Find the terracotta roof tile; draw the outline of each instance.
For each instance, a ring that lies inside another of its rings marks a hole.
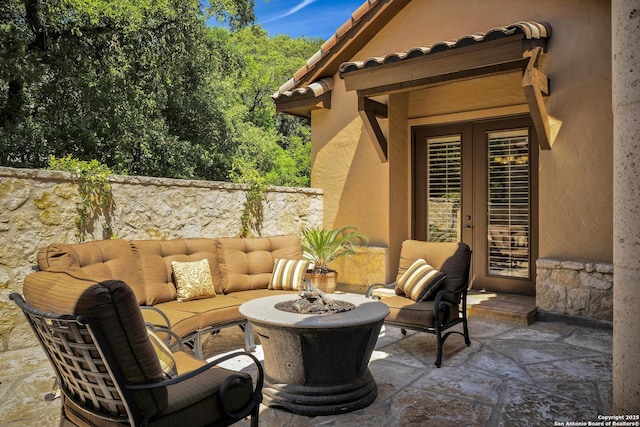
[[[421,47],[416,47],[405,51],[390,53],[383,57],[371,57],[361,61],[343,63],[340,67],[339,71],[340,75],[353,71],[369,68],[435,53],[446,50],[458,48],[496,39],[507,37],[518,33],[523,35],[527,39],[532,39],[547,38],[551,36],[551,28],[548,24],[544,24],[535,22],[518,22],[507,26],[493,28],[483,33],[477,33],[463,36],[454,41],[439,41],[429,46]]]
[[[292,80],[289,81],[279,89],[279,90],[274,96],[291,98],[297,96],[311,95],[317,97],[333,89],[334,85],[334,78],[330,77],[321,79],[311,84],[294,89],[293,84],[289,84]],[[284,87],[288,85],[288,89]]]
[[[272,97],[275,99],[279,98],[281,92],[285,92],[291,89],[291,87],[296,85],[325,57],[330,54],[332,49],[351,31],[360,20],[370,13],[373,8],[381,1],[379,0],[367,0],[353,13],[351,17],[336,30],[335,34],[330,37],[321,47],[318,51],[313,54],[307,61],[305,65],[295,72],[293,78],[294,84],[290,86],[289,81],[283,85]]]
[[[328,40],[324,42],[320,49],[325,55],[336,45],[337,41],[337,37],[334,33]]]

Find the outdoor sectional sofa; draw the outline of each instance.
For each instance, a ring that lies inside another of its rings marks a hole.
[[[203,359],[202,342],[205,336],[222,328],[236,325],[245,329],[248,321],[239,313],[239,306],[243,303],[256,298],[284,293],[296,294],[293,290],[268,289],[276,259],[302,260],[301,238],[297,235],[258,238],[201,238],[166,240],[131,240],[115,239],[76,244],[53,244],[41,249],[37,255],[38,271],[25,277],[25,289],[30,288],[84,282],[100,283],[114,280],[124,282],[133,290],[146,322],[159,326],[167,326],[192,348],[196,357]],[[212,281],[215,288],[215,296],[186,301],[178,301],[172,261],[183,262],[199,261],[204,259],[208,261]],[[254,346],[253,333],[245,332],[245,348],[251,352]]]

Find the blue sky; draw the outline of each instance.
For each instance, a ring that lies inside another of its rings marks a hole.
[[[269,35],[286,34],[294,38],[302,36],[311,37],[319,37],[326,41],[351,15],[366,0],[255,0],[256,23],[260,25],[268,31]]]
[[[255,0],[256,23],[264,28],[270,36],[285,34],[295,38],[303,36],[308,37],[317,37],[327,40],[351,15],[366,0]],[[210,25],[223,25],[212,19],[208,21]]]

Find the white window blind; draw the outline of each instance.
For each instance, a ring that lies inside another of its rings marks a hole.
[[[488,179],[488,207],[487,218],[489,243],[488,248],[488,256],[489,274],[504,276],[530,278],[529,215],[529,184],[528,129],[520,129],[500,132],[489,132],[488,137],[488,157],[489,162]]]
[[[428,181],[427,185],[428,193],[428,203],[427,208],[429,232],[429,241],[455,242],[460,240],[461,176],[461,135],[454,135],[445,137],[427,138],[428,152]]]

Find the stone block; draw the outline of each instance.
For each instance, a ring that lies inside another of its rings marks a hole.
[[[587,313],[590,317],[601,320],[612,321],[613,319],[613,296],[612,292],[604,290],[592,290]]]
[[[537,260],[536,265],[538,268],[547,269],[554,269],[561,268],[562,261],[557,259],[545,258],[541,258]]]
[[[542,310],[553,312],[565,312],[566,304],[566,289],[565,287],[552,282],[546,283],[537,283],[536,288],[536,306]]]
[[[596,271],[600,273],[609,274],[613,274],[614,272],[614,268],[613,264],[607,263],[597,263],[596,266]]]
[[[578,261],[566,260],[568,261],[564,261],[560,264],[563,269],[579,271],[585,269],[585,265],[582,261]]]
[[[590,299],[590,294],[589,290],[585,289],[567,289],[567,305],[566,310],[567,314],[576,315],[583,315],[587,311]]]
[[[551,275],[551,280],[552,280],[569,288],[578,288],[580,284],[579,275],[578,271],[574,270],[558,269],[560,270],[554,270]]]
[[[603,290],[611,289],[613,283],[605,279],[600,274],[600,277],[596,276],[596,274],[591,274],[584,272],[580,272],[580,285],[581,287],[598,289]]]

